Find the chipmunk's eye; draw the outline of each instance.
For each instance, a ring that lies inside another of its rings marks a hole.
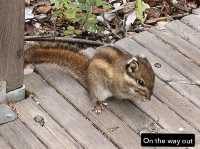
[[[140,86],[144,86],[145,84],[143,80],[139,79],[138,81],[137,79],[137,82]]]

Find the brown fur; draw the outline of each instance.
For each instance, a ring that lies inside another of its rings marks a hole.
[[[77,78],[85,87],[85,81],[87,77],[87,70],[86,72],[89,63],[87,57],[84,56],[76,52],[74,52],[71,50],[69,50],[61,48],[51,48],[47,47],[45,48],[37,47],[34,47],[27,49],[24,54],[24,57],[25,65],[29,64],[33,64],[50,63],[55,64],[69,68],[72,72],[72,73],[76,75],[75,78]]]
[[[128,99],[133,100],[140,97],[148,98],[152,95],[154,86],[155,75],[151,66],[148,60],[144,58],[137,56],[134,57],[130,54],[126,52],[122,51],[118,48],[110,46],[96,48],[96,52],[92,58],[90,59],[83,55],[63,48],[47,48],[37,47],[31,48],[25,51],[25,63],[36,63],[34,64],[43,63],[54,63],[68,68],[74,73],[72,73],[88,90],[92,98],[96,101],[103,101],[110,96],[114,96],[118,98],[124,98]],[[137,64],[138,66],[132,69],[128,69],[133,71],[127,73],[127,67],[129,67],[129,63]],[[138,80],[144,80],[144,86],[138,85]]]

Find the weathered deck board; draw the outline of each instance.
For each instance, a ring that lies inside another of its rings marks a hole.
[[[193,63],[188,59],[171,46],[161,41],[161,40],[151,33],[147,32],[143,32],[139,34],[138,34],[135,36],[133,38],[142,45],[150,51],[155,55],[162,59],[166,62],[172,67],[179,71],[181,73],[188,78],[192,79],[195,83],[200,77],[200,67]]]
[[[199,15],[200,13],[200,8],[197,8],[192,10],[192,14],[194,14]]]
[[[59,126],[48,114],[49,113],[44,112],[31,98],[29,98],[15,105],[16,109],[19,114],[19,117],[31,130],[45,145],[49,149],[57,149],[55,148],[64,149],[68,148],[73,149],[83,148],[78,143],[74,141],[72,137],[68,136],[70,135],[66,133],[64,129]],[[36,117],[37,116],[42,116],[44,119],[44,126],[42,126],[39,123],[35,122],[34,117]]]
[[[12,147],[7,143],[9,142],[6,142],[4,138],[1,136],[0,137],[0,148],[3,149],[12,149]]]
[[[187,123],[181,119],[181,118],[172,111],[162,104],[160,103],[163,106],[159,106],[160,105],[156,103],[158,102],[153,102],[157,104],[153,104],[150,106],[151,108],[150,112],[154,112],[152,117],[156,118],[155,119],[160,121],[159,119],[158,119],[161,114],[161,122],[166,126],[167,126],[170,131],[173,132],[179,132],[179,128],[183,128],[184,130],[184,132],[193,132],[197,133],[196,130]],[[70,85],[70,88],[66,88],[66,83],[69,82],[69,81],[64,74],[64,72],[60,71],[62,72],[58,73],[59,69],[49,68],[49,66],[47,66],[43,65],[45,66],[40,66],[37,69],[41,75],[46,76],[47,76],[48,73],[50,77],[46,77],[46,80],[51,84],[61,91],[65,96],[69,96],[70,95],[65,95],[71,93],[71,94],[75,94],[77,93],[73,93],[74,91],[77,92],[77,91],[79,92],[78,94],[80,94],[80,90],[73,88],[73,91],[69,91],[72,85]],[[106,113],[102,113],[101,116],[104,117],[108,114]],[[158,133],[160,131],[158,127],[155,127],[153,125],[154,129],[158,129]],[[146,107],[149,111],[149,103],[148,106]],[[150,128],[147,123],[147,125],[146,127]],[[132,122],[134,118],[135,117],[132,117]],[[144,127],[146,124],[141,125]],[[82,99],[84,95],[81,95]],[[45,68],[46,66],[46,70],[44,70]],[[163,111],[161,110],[166,109]],[[158,106],[158,108],[154,108],[157,107]],[[45,73],[43,72],[46,71]],[[62,73],[63,75],[60,74]],[[148,103],[143,103],[146,104]],[[111,127],[114,128],[116,127]],[[156,131],[157,131],[157,130],[153,130]],[[75,86],[77,86],[76,84]],[[52,73],[53,72],[55,73]],[[62,85],[63,84],[65,85]],[[76,99],[77,101],[77,98]],[[115,111],[116,113],[116,110]],[[169,112],[166,112],[167,111]],[[128,118],[128,115],[127,116]],[[127,124],[127,121],[126,122]],[[127,135],[128,137],[128,134]],[[127,140],[127,137],[126,138]]]
[[[170,48],[169,46],[163,43],[153,35],[149,33],[145,32],[143,34],[141,34],[133,38],[135,39],[146,47],[151,51],[153,51],[154,54],[157,50],[157,55],[159,52],[159,56],[160,56],[169,63],[170,63],[170,61],[175,65],[179,66],[182,65],[182,67],[186,68],[190,67],[193,69],[193,71],[190,69],[193,75],[199,75],[200,77],[200,68],[197,66],[193,64],[186,61],[185,62],[185,58],[176,51],[171,49]],[[195,120],[190,117],[188,113],[189,111],[189,113],[192,112],[188,109],[184,108],[187,105],[193,106],[195,108],[189,107],[197,112],[192,116],[198,117],[200,110],[192,104],[186,99],[178,94],[172,89],[166,86],[165,88],[164,85],[165,84],[159,86],[156,91],[156,88],[155,90],[155,94],[162,100],[163,98],[163,102],[167,102],[169,98],[169,95],[175,99],[171,99],[171,102],[174,102],[176,99],[176,102],[170,105],[173,106],[177,106],[172,108],[177,111],[179,114],[182,113],[182,115],[185,119],[187,117],[188,119],[187,120],[191,122],[192,121],[193,121],[192,124],[197,127],[200,131],[199,127],[200,119],[198,121],[194,122]],[[179,63],[179,65],[175,62],[182,62],[182,64]],[[163,90],[158,90],[161,86]],[[168,94],[161,94],[165,92],[165,93],[168,92]],[[198,70],[195,70],[192,68],[196,68]],[[183,110],[179,111],[181,107],[182,109]],[[181,103],[184,100],[185,103]],[[179,106],[174,104],[178,104],[179,102]],[[188,67],[186,66],[187,64],[188,66]],[[162,82],[160,81],[159,81],[160,83]],[[158,85],[158,83],[155,84]],[[177,58],[179,59],[174,59]],[[148,41],[147,39],[148,37]]]
[[[167,28],[171,30],[170,31],[174,32],[175,33],[180,36],[187,41],[188,41],[194,45],[200,48],[200,33],[194,30],[185,24],[177,20],[175,21],[173,21],[166,25]]]
[[[165,132],[168,130],[165,130],[156,124],[156,122],[149,118],[146,114],[139,110],[139,109],[129,102],[124,102],[116,101],[112,100],[109,104],[108,109],[112,109],[112,113],[113,111],[122,120],[138,133],[147,132]],[[42,76],[46,78],[47,81],[59,90],[59,92],[60,92],[67,97],[69,96],[68,94],[70,93],[75,94],[79,94],[81,93],[79,89],[73,89],[73,92],[70,84],[70,88],[66,88],[66,85],[69,81],[69,79],[66,79],[66,75],[65,72],[61,71],[55,67],[53,69],[49,66],[39,66],[37,69]],[[182,127],[191,132],[193,128],[189,126],[190,128],[186,127],[189,125],[184,125],[179,117],[178,121],[175,121],[178,127],[179,125],[180,127],[179,123],[182,123],[181,127]],[[117,132],[119,128],[119,126],[115,127],[113,126],[108,128],[108,126],[103,126],[107,128],[107,129],[106,133],[115,132],[115,128]],[[120,144],[124,142],[124,137],[123,139],[119,139],[117,140],[118,142],[116,143]],[[109,117],[105,115],[108,115],[107,110],[105,113],[103,112],[101,117]],[[123,133],[126,133],[126,139],[130,138],[129,142],[131,139],[129,136],[130,134],[126,132]],[[45,74],[48,74],[52,77],[46,77],[47,75]],[[80,93],[73,93],[74,90]],[[174,118],[169,111],[168,115],[172,116]],[[79,86],[77,83],[73,86]],[[104,123],[110,123],[107,121],[103,120],[106,122]],[[83,98],[84,95],[79,95]],[[120,135],[120,132],[118,132],[117,135]],[[112,117],[112,122],[115,119],[113,118]],[[128,148],[132,147],[131,144]],[[60,80],[61,81],[63,82],[61,84]],[[111,118],[108,118],[109,121]],[[175,126],[175,122],[173,125]],[[90,104],[91,103],[87,104],[90,105]],[[54,72],[56,73],[51,73]],[[71,91],[68,90],[70,89]],[[175,118],[176,120],[176,115]],[[102,121],[101,124],[102,126]],[[115,137],[114,138],[116,141]]]
[[[167,132],[167,130],[163,128],[156,124],[157,122],[150,118],[147,114],[142,111],[137,107],[133,104],[128,101],[122,101],[113,99],[108,101],[109,105],[108,108],[112,110],[112,112],[116,114],[116,115],[133,129],[139,134],[140,134],[143,132]]]
[[[117,113],[117,117],[118,116],[123,120],[133,129],[138,133],[142,132],[140,131],[144,131],[148,132],[152,130],[151,125],[153,123],[155,123],[155,121],[154,121],[147,116],[146,114],[141,111],[136,107],[130,103],[128,102],[120,102],[111,100],[113,101],[111,102],[109,102],[109,109],[112,109],[112,112]],[[41,75],[46,78],[47,81],[55,87],[64,95],[68,98],[70,96],[69,93],[73,94],[81,94],[82,90],[81,92],[80,88],[74,89],[72,89],[76,91],[76,93],[73,93],[73,91],[68,91],[71,90],[71,86],[70,84],[68,89],[66,84],[69,82],[69,77],[67,80],[66,78],[66,73],[62,71],[59,70],[61,69],[52,68],[49,66],[39,66],[43,68],[38,68]],[[93,107],[89,101],[87,106],[85,105],[84,107],[88,107],[88,109],[86,108],[87,109],[80,108],[82,112],[83,111],[86,110],[86,113],[89,113],[91,108]],[[101,117],[107,117],[104,115],[108,115],[108,113],[103,113],[104,116]],[[46,74],[50,74],[51,77],[46,77]],[[80,85],[76,82],[73,83],[77,84],[73,86],[78,86]],[[105,126],[109,128],[108,129],[113,127],[114,129],[114,126]],[[76,97],[73,102],[78,102]],[[160,132],[161,129],[158,125],[157,127]],[[81,95],[82,99],[84,95]],[[62,82],[62,83],[60,82],[61,80]],[[120,106],[118,105],[119,103],[120,105]],[[78,106],[80,107],[82,105]],[[124,109],[122,108],[123,106],[124,108]],[[103,120],[106,121],[106,120],[107,119]],[[107,122],[106,122],[104,123],[109,123]],[[122,140],[120,141],[125,141],[123,140]],[[56,73],[51,73],[54,72]],[[78,104],[82,104],[80,103],[79,103]]]
[[[180,20],[192,28],[199,32],[200,32],[200,13],[199,15],[194,14],[187,16]]]
[[[37,69],[38,73],[44,77],[46,81],[56,88],[59,92],[67,98],[72,104],[76,106],[76,108],[83,112],[84,115],[86,116],[110,138],[121,148],[129,148],[130,146],[134,148],[141,148],[140,144],[140,140],[139,137],[133,130],[126,126],[126,124],[116,117],[113,113],[108,110],[105,110],[102,114],[98,115],[95,114],[92,110],[94,106],[94,105],[88,97],[88,95],[84,88],[80,86],[80,84],[65,73],[60,69],[56,67],[53,67],[45,65],[40,65]],[[111,130],[117,127],[116,131],[111,132],[113,131]]]
[[[170,87],[163,82],[159,80],[155,86],[155,96],[157,97],[165,103],[171,108],[175,111],[183,118],[186,120],[197,129],[200,131],[200,116],[199,118],[200,113],[200,109],[195,106],[186,98],[182,96]]]
[[[8,142],[11,146],[11,148],[18,149],[46,149],[46,148],[32,133],[20,120],[15,120],[17,121],[12,122],[2,125],[0,125],[0,134],[4,139],[8,141]]]
[[[48,112],[51,117],[62,125],[65,130],[72,136],[84,147],[89,149],[98,148],[102,148],[102,144],[105,149],[109,149],[116,148],[111,142],[102,135],[100,131],[99,131],[93,127],[92,123],[89,121],[70,104],[64,99],[62,95],[59,94],[45,82],[42,78],[35,74],[30,75],[26,76],[25,80],[25,84],[28,90],[35,93],[36,94],[38,98],[37,99],[40,104],[46,112]],[[51,74],[47,74],[46,78],[51,77]],[[76,94],[73,95],[76,96]]]
[[[137,102],[137,105],[148,113],[148,114],[151,113],[151,116],[156,118],[157,120],[156,116],[159,115],[159,117],[161,120],[162,121],[166,121],[167,123],[160,124],[162,125],[162,126],[167,124],[168,131],[169,130],[177,131],[179,129],[177,128],[183,127],[183,123],[185,125],[188,131],[192,130],[192,127],[188,124],[182,120],[181,122],[180,118],[176,114],[167,107],[158,101],[153,99],[150,103],[141,103]],[[152,64],[158,62],[163,66],[159,69],[158,69],[154,67],[153,68],[157,74],[165,79],[167,79],[171,76],[167,76],[167,78],[165,78],[165,75],[163,74],[167,74],[166,70],[168,71],[168,75],[172,75],[171,73],[178,74],[174,76],[179,78],[183,77],[177,73],[165,63],[161,60],[153,55],[146,49],[137,44],[136,42],[130,39],[126,39],[122,40],[117,43],[117,46],[119,46],[133,54],[140,54],[142,53],[147,56],[150,61]],[[167,92],[168,94],[169,95],[164,97],[168,98],[170,97],[171,100],[176,100],[177,103],[181,103],[179,99],[173,99],[177,93],[168,87],[167,84],[165,86],[158,78],[156,81],[155,93],[158,94],[162,94],[162,92]],[[178,94],[179,97],[185,99],[186,104],[189,104],[197,109],[194,105],[191,105],[191,103],[186,99]],[[170,121],[168,117],[170,113],[170,117],[175,117],[171,119],[170,118]],[[166,109],[163,111],[170,111],[168,112],[163,112],[162,113],[163,109]],[[180,111],[184,112],[186,110],[184,109]],[[159,89],[160,86],[163,89]],[[157,93],[157,87],[159,91]],[[179,108],[180,109],[179,105],[177,108]],[[170,123],[172,124],[170,127]],[[162,73],[162,75],[159,74]]]
[[[167,29],[167,28],[165,29],[157,27],[150,29],[150,32],[162,39],[164,42],[175,47],[177,51],[178,50],[181,53],[187,57],[193,62],[200,66],[200,49],[199,49],[195,46],[191,45],[191,44],[184,40],[179,36],[175,34],[174,34]]]
[[[149,38],[150,42],[147,42],[149,41],[143,39],[143,42],[140,38],[146,36],[146,34],[143,34],[143,36],[140,36],[139,39],[148,49],[154,53],[156,52],[156,54],[159,53],[159,56],[162,57],[162,58],[173,66],[175,65],[179,67],[179,66],[185,69],[185,65],[182,63],[177,64],[177,61],[181,60],[179,59],[184,59],[184,56],[178,57],[178,53],[177,55],[176,53],[177,57],[173,56],[174,54],[175,56],[175,52],[171,52],[171,55],[170,55],[166,53],[170,52],[170,47],[167,48],[167,45],[157,40],[152,34]],[[168,79],[173,81],[169,83],[177,90],[178,90],[178,92],[187,97],[194,103],[199,106],[200,105],[199,96],[199,87],[198,87],[194,85],[189,85],[191,81],[187,80],[185,82],[185,78],[181,77],[179,77],[180,75],[177,76],[177,72],[172,72],[172,74],[169,70],[168,75],[171,75],[171,78]],[[195,72],[189,72],[190,70],[185,70],[182,74],[184,73],[184,76],[186,73],[184,72],[188,72],[191,73],[187,75],[191,75],[187,77],[192,78],[191,76],[196,74],[196,72],[199,72],[195,70]],[[164,69],[167,67],[162,65],[163,69],[161,69],[160,70],[161,72],[160,71],[159,76],[162,71]],[[194,68],[193,65],[189,64],[189,61],[188,63],[188,67],[192,67],[192,69]],[[197,81],[199,78],[199,77],[195,77]],[[176,57],[172,59],[171,59],[172,57]],[[163,75],[162,76],[165,74],[163,72]],[[157,72],[156,70],[157,73],[159,70]],[[194,80],[194,77],[193,78]]]

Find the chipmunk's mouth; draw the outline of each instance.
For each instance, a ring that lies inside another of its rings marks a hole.
[[[135,90],[135,91],[138,95],[139,96],[143,99],[142,100],[146,102],[146,101],[150,101],[151,100],[151,96],[147,91],[143,90]]]
[[[136,94],[135,97],[131,98],[130,100],[134,101],[138,100],[137,101],[147,102],[151,100],[151,99],[144,97],[146,96],[141,96],[140,94]]]
[[[144,97],[143,102],[147,102],[151,100],[152,99],[146,98],[145,99]]]
[[[122,94],[121,95],[122,96],[119,96],[119,93],[118,96],[119,97],[121,97],[121,98],[130,100],[131,101],[138,101],[147,102],[151,100],[150,96],[147,96],[147,94],[143,92],[142,93],[141,95],[141,91],[137,90],[133,88],[129,88],[129,91],[127,95],[127,92],[126,92]]]
[[[137,98],[142,101],[145,102],[147,102],[151,100],[151,98],[140,94],[137,94]]]

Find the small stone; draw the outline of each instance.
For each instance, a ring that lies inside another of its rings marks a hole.
[[[110,32],[106,30],[102,33],[104,33],[106,35],[110,34]]]
[[[178,2],[177,0],[172,0],[172,2],[175,6]]]
[[[114,3],[113,6],[115,9],[119,8],[121,5],[121,3]]]
[[[41,26],[41,24],[36,22],[34,25],[36,28],[40,28]]]
[[[101,16],[97,16],[97,21],[100,22],[105,22],[104,18]]]

